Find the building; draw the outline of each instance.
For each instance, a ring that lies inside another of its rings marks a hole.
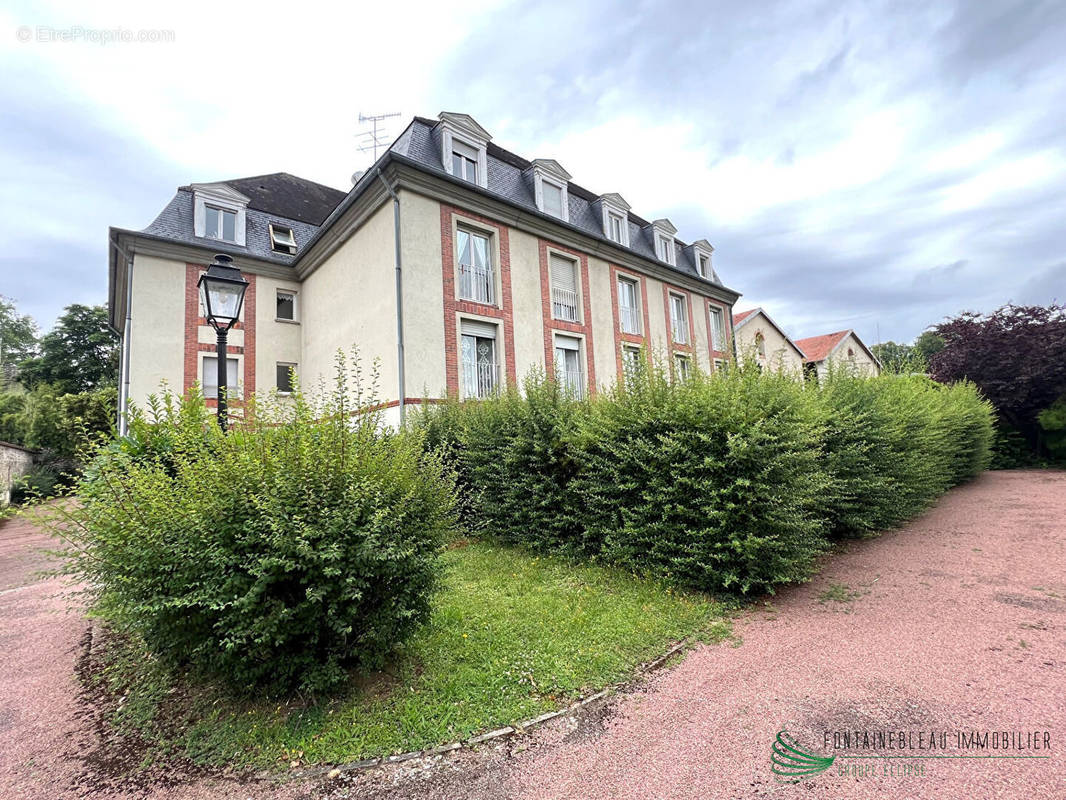
[[[668,355],[672,370],[713,369],[732,353],[731,309],[739,294],[722,283],[712,265],[713,248],[704,238],[685,244],[669,220],[639,218],[618,193],[597,195],[572,182],[570,173],[553,159],[526,160],[492,143],[490,134],[467,114],[442,113],[437,120],[415,117],[389,149],[347,194],[285,173],[182,186],[152,224],[140,231],[110,228],[109,301],[111,324],[123,334],[121,401],[141,403],[165,381],[175,390],[189,390],[199,381],[208,397],[215,395],[215,337],[200,309],[196,283],[216,253],[228,254],[250,282],[240,323],[230,332],[229,383],[236,407],[253,392],[289,389],[290,367],[306,382],[331,374],[336,350],[357,345],[365,359],[380,359],[381,398],[391,422],[402,418],[404,407],[445,396],[482,397],[538,366],[580,394],[617,380],[627,359],[640,358],[641,349]]]
[[[733,319],[737,355],[738,359],[754,361],[764,369],[786,372],[802,377],[804,369],[805,356],[803,352],[773,320],[763,308],[755,308],[734,314]]]
[[[860,374],[879,375],[882,368],[880,362],[861,340],[851,329],[797,340],[795,344],[805,353],[805,369],[810,373],[816,374],[821,381],[832,365],[847,366]]]

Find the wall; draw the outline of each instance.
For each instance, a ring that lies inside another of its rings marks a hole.
[[[29,472],[33,465],[34,453],[21,447],[4,442],[0,442],[0,507],[10,503],[12,485],[20,477]]]
[[[764,368],[775,371],[784,371],[801,376],[803,368],[803,360],[797,351],[779,331],[760,313],[749,319],[736,329],[737,351],[739,359],[753,359],[762,364]],[[756,338],[761,333],[764,338],[765,359],[758,356]]]
[[[131,313],[130,397],[132,403],[142,406],[149,395],[159,392],[161,382],[165,380],[171,389],[180,393],[183,389],[185,321],[185,279],[186,267],[184,262],[137,254],[134,256]]]
[[[278,362],[297,363],[297,374],[302,376],[302,321],[304,313],[303,293],[299,282],[283,280],[259,275],[256,281],[256,346],[258,355],[255,367],[255,390],[261,392],[266,392],[276,387],[277,374],[276,370]],[[297,293],[295,322],[276,320],[276,300],[278,288]]]

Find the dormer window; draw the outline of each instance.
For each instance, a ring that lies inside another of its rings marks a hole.
[[[712,245],[704,239],[700,239],[693,243],[690,247],[697,272],[701,278],[715,282],[719,282],[712,265],[712,254],[714,249]]]
[[[676,250],[675,235],[678,231],[667,218],[654,221],[651,225],[655,255],[661,260],[671,265],[676,265]]]
[[[487,147],[491,137],[473,118],[465,114],[441,112],[438,127],[441,150],[441,159],[444,170],[456,178],[487,188]]]
[[[478,184],[478,150],[453,138],[452,151],[452,174],[456,177]]]
[[[219,208],[208,205],[205,209],[205,237],[236,243],[236,212],[232,210]]]
[[[244,246],[246,242],[246,209],[249,198],[224,183],[215,184],[194,184],[189,188],[194,192],[193,224],[195,236]]]
[[[269,223],[269,232],[271,244],[271,249],[275,252],[279,252],[290,255],[296,255],[297,247],[292,228],[274,223]]]
[[[558,162],[551,159],[535,159],[529,169],[532,171],[535,198],[538,209],[545,213],[564,221],[569,221],[568,198],[567,184],[571,176]]]
[[[598,212],[602,214],[602,219],[604,235],[610,240],[625,247],[629,247],[629,229],[628,212],[630,208],[629,204],[617,193],[610,193],[599,197],[596,202],[599,206]]]

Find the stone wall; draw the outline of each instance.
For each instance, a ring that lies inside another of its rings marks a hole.
[[[12,485],[18,478],[30,471],[34,462],[34,452],[19,446],[0,441],[0,506],[7,505],[10,501]]]

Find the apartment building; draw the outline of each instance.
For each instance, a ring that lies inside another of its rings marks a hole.
[[[621,378],[627,361],[657,352],[679,378],[691,369],[716,370],[732,353],[732,307],[740,294],[722,284],[713,265],[713,248],[705,238],[686,243],[669,219],[648,220],[635,214],[619,193],[596,194],[571,181],[571,174],[553,158],[525,159],[494,144],[489,133],[467,114],[443,113],[436,120],[416,116],[383,156],[344,193],[285,173],[182,186],[152,224],[140,231],[109,229],[109,304],[111,323],[123,335],[121,399],[141,404],[164,383],[183,392],[199,384],[208,398],[217,394],[215,334],[205,321],[195,284],[216,253],[228,254],[249,282],[241,320],[230,333],[226,372],[235,407],[254,392],[289,391],[292,370],[306,383],[331,374],[336,350],[357,345],[364,359],[380,361],[380,396],[390,422],[399,422],[406,407],[450,395],[479,399],[538,367],[582,396]]]

